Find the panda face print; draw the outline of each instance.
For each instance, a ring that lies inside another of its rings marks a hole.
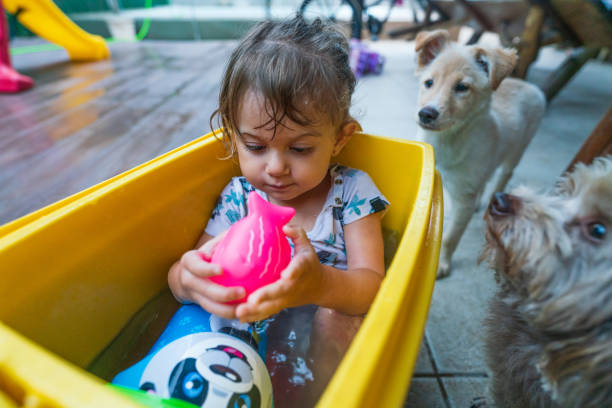
[[[168,387],[171,397],[180,399],[191,403],[198,406],[202,406],[207,398],[209,383],[196,369],[196,360],[193,358],[188,358],[176,364],[169,378]]]
[[[178,398],[201,407],[262,407],[261,387],[271,397],[271,386],[264,363],[256,352],[247,344],[231,336],[221,333],[206,332],[189,335],[175,340],[158,351],[146,366],[141,377],[140,388],[166,398]]]
[[[223,344],[216,347],[208,349],[197,358],[196,367],[201,374],[210,382],[216,383],[222,388],[230,390],[236,393],[241,393],[246,392],[252,387],[253,381],[252,369],[245,356],[240,350]]]

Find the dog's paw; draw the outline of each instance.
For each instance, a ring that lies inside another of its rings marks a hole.
[[[448,277],[450,275],[451,271],[450,263],[442,261],[440,261],[438,267],[436,279],[440,279]]]
[[[487,408],[491,406],[488,403],[486,398],[482,396],[473,399],[471,402],[470,408]]]

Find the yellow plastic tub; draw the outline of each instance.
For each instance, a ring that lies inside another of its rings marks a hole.
[[[105,378],[115,360],[128,361],[131,350],[150,347],[149,339],[143,333],[170,315],[163,301],[168,298],[166,277],[169,266],[197,241],[220,191],[237,169],[231,161],[217,159],[225,154],[223,146],[209,134],[89,189],[0,227],[0,407],[127,407],[142,406],[105,385],[104,381],[86,370]],[[317,406],[322,407],[383,407],[400,406],[408,388],[422,337],[437,267],[442,221],[442,194],[440,178],[434,169],[433,149],[426,144],[359,134],[348,143],[339,162],[367,171],[392,204],[383,221],[384,228],[398,233],[399,243],[379,292],[361,328]]]

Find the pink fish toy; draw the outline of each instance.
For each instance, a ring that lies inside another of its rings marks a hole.
[[[245,302],[250,293],[257,289],[273,282],[280,278],[280,274],[290,262],[291,256],[291,246],[282,228],[294,216],[295,212],[294,208],[275,205],[265,200],[255,191],[249,193],[248,200],[248,215],[232,225],[225,236],[216,246],[210,261],[221,266],[223,270],[222,274],[210,278],[213,282],[227,287],[234,286],[242,286],[246,292],[246,297],[228,303],[233,304]]]

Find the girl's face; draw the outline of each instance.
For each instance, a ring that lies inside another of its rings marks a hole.
[[[326,178],[332,156],[338,153],[346,143],[355,129],[356,124],[343,126],[338,132],[329,119],[318,121],[313,125],[304,127],[286,118],[276,128],[276,134],[274,134],[274,128],[266,111],[263,98],[255,92],[247,91],[244,95],[237,121],[239,134],[235,135],[236,148],[242,173],[253,186],[267,193],[270,198],[279,203],[289,204],[293,200],[316,189]]]

